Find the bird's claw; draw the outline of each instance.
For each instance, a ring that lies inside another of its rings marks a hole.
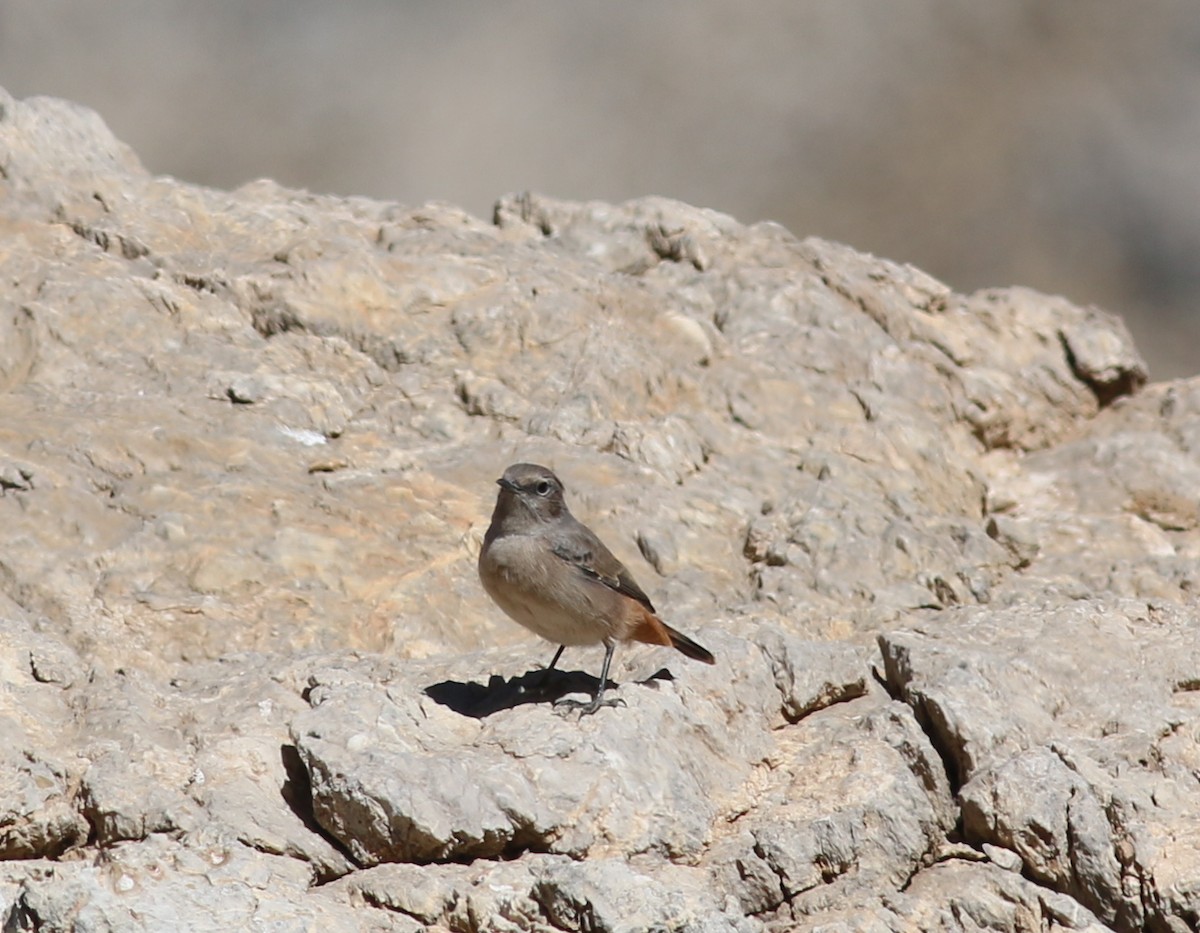
[[[565,715],[578,710],[581,718],[596,712],[602,707],[627,707],[625,700],[619,696],[603,698],[598,697],[587,701],[568,699],[560,699],[554,703],[555,711]]]

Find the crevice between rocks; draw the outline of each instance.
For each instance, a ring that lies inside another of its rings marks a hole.
[[[956,758],[946,739],[946,730],[938,726],[939,718],[931,708],[928,700],[911,694],[902,682],[901,672],[896,669],[896,662],[890,659],[885,647],[887,635],[882,633],[876,637],[883,668],[882,678],[878,672],[878,668],[872,668],[877,678],[892,699],[903,703],[911,709],[915,720],[932,748],[941,760],[943,768],[952,796],[955,800],[964,783],[956,762]],[[959,823],[961,826],[962,814],[959,806]]]
[[[947,837],[979,853],[980,860],[992,861],[978,845],[965,841],[963,830],[964,812],[959,794],[965,782],[956,763],[957,758],[947,739],[948,732],[937,709],[937,704],[905,689],[901,672],[895,667],[900,661],[890,661],[885,648],[887,635],[881,634],[877,638],[884,666],[883,677],[876,670],[876,677],[892,698],[904,703],[912,710],[914,718],[932,748],[941,759],[957,814],[956,826]],[[1079,893],[1088,891],[1088,882],[1075,873],[1075,858],[1068,852],[1067,860],[1072,866],[1072,877],[1065,883],[1056,884],[1035,875],[1026,859],[1021,859],[1018,873],[1024,880],[1042,890],[1066,897],[1102,917],[1106,903],[1089,903],[1089,898],[1080,898]],[[1070,770],[1078,772],[1072,762],[1057,749],[1053,750]],[[1149,923],[1154,920],[1155,910],[1143,904],[1144,916]],[[1053,838],[1041,832],[1042,843],[1052,844]],[[1118,827],[1110,812],[1107,819],[1113,831]],[[1074,835],[1068,832],[1067,842],[1069,847],[1074,847]],[[1120,860],[1119,844],[1114,854]],[[1123,873],[1130,868],[1122,861]],[[1127,928],[1118,921],[1117,929]],[[993,839],[993,844],[1002,845],[1000,841]],[[1032,831],[1037,832],[1039,828],[1034,824]],[[911,883],[914,873],[905,886]]]
[[[285,742],[280,747],[280,758],[287,777],[280,789],[280,794],[284,802],[308,830],[325,840],[344,857],[350,865],[361,867],[359,862],[342,842],[323,827],[316,818],[313,802],[311,779],[296,746]],[[312,863],[317,875],[316,880],[318,884],[334,880],[339,875],[322,873],[316,863]]]
[[[1085,365],[1081,362],[1068,334],[1060,330],[1058,335],[1065,359],[1073,375],[1093,393],[1100,409],[1105,409],[1122,397],[1132,395],[1147,382],[1147,377],[1143,370],[1128,366],[1116,368],[1115,374],[1106,368],[1103,371],[1108,378],[1099,378],[1093,368]]]
[[[151,254],[147,246],[134,238],[115,231],[106,230],[77,221],[68,222],[69,228],[79,237],[101,249],[105,253],[118,256],[129,261],[147,257]]]

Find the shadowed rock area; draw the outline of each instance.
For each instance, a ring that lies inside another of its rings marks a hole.
[[[1118,318],[1015,287],[961,296],[913,268],[659,198],[615,206],[506,196],[487,222],[440,203],[414,208],[286,190],[265,181],[228,193],[149,176],[95,114],[66,102],[0,96],[0,908],[5,931],[314,929],[340,931],[1193,930],[1200,922],[1200,506],[1200,379],[1147,385],[1145,367]],[[552,702],[594,690],[601,651],[571,648],[543,690],[534,675],[554,650],[507,620],[484,596],[473,567],[501,471],[514,460],[545,462],[565,479],[570,505],[625,561],[667,619],[718,656],[712,668],[660,648],[622,646],[613,667],[619,704],[581,719]]]

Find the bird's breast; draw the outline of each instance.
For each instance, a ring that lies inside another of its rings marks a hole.
[[[525,535],[505,535],[494,538],[481,551],[478,565],[481,582],[491,598],[512,619],[550,641],[570,645],[593,644],[612,637],[620,638],[626,623],[624,597],[585,575],[553,553],[544,539]]]

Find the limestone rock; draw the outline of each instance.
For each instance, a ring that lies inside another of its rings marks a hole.
[[[1016,287],[963,295],[913,268],[657,197],[616,205],[507,195],[485,221],[446,204],[408,206],[291,191],[264,180],[227,193],[150,175],[94,114],[71,103],[0,95],[0,891],[0,921],[6,929],[649,930],[1182,930],[1200,927],[1196,594],[1200,587],[1200,379],[1145,386],[1146,368],[1118,318]],[[473,568],[501,470],[515,460],[545,461],[565,479],[570,505],[628,565],[669,622],[713,649],[713,668],[658,647],[620,646],[612,672],[616,704],[582,720],[553,705],[596,689],[600,650],[573,648],[543,686],[538,672],[552,653],[487,603]]]
[[[40,861],[15,864],[6,871],[8,878],[22,878],[7,906],[6,928],[17,932],[68,933],[82,929],[141,931],[186,930],[199,932],[238,929],[316,929],[354,933],[411,933],[419,927],[389,913],[309,887],[310,878],[302,863],[286,857],[269,856],[221,838],[191,840],[186,845],[153,835],[141,841],[123,843],[92,859],[55,862]]]
[[[961,800],[965,839],[1001,846],[1018,854],[1029,876],[1072,897],[1117,930],[1168,925],[1174,919],[1200,917],[1200,886],[1183,879],[1200,877],[1200,806],[1193,791],[1197,776],[1185,762],[1196,760],[1194,684],[1200,683],[1200,639],[1191,614],[1172,607],[1149,608],[1143,603],[1090,600],[1066,608],[963,613],[926,625],[923,632],[897,632],[880,636],[889,683],[912,705],[947,761]]]
[[[680,858],[697,858],[709,840],[712,826],[730,794],[768,753],[767,725],[776,719],[782,702],[761,652],[752,644],[718,637],[722,661],[713,668],[684,661],[663,677],[653,674],[660,657],[643,651],[639,673],[612,693],[624,704],[581,719],[555,713],[546,696],[528,687],[532,677],[488,685],[454,680],[438,682],[433,668],[395,670],[380,684],[371,665],[314,673],[308,694],[313,709],[294,720],[294,741],[311,779],[315,819],[360,863],[455,861],[548,851],[583,858],[605,851],[654,851]],[[508,697],[477,720],[466,715],[478,709],[464,703],[474,688]],[[573,677],[552,679],[549,689],[572,690]]]
[[[730,908],[709,888],[704,871],[666,865],[649,874],[621,858],[602,858],[579,863],[564,856],[533,855],[515,862],[477,862],[469,866],[439,865],[422,867],[392,863],[361,871],[336,882],[330,888],[348,890],[363,901],[427,925],[424,929],[469,929],[487,933],[524,930],[547,933],[564,930],[587,930],[599,933],[632,933],[644,930],[688,929],[710,933],[758,933],[764,926]]]

